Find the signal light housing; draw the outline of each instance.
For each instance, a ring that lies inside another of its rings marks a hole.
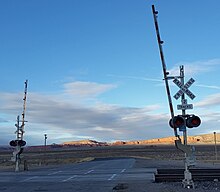
[[[197,127],[201,124],[201,120],[198,116],[194,115],[187,117],[186,122],[186,126],[189,128]]]
[[[185,118],[179,115],[177,116],[176,116],[172,119],[170,119],[169,123],[170,127],[175,128],[180,128],[184,126],[185,124]]]
[[[12,142],[11,140],[9,144],[11,144],[9,145],[14,147],[18,146],[22,146],[22,147],[26,145],[26,141],[22,140],[12,140]]]
[[[10,143],[10,146],[16,147],[14,146],[17,146],[17,144],[15,140],[11,140],[13,141],[10,141],[9,145]]]
[[[17,141],[19,146],[25,146],[26,145],[26,141],[22,140],[19,140]]]
[[[179,116],[174,116],[174,118],[172,119],[170,119],[169,123],[170,127],[175,128],[180,128],[180,129],[184,127],[184,126],[190,128],[198,127],[201,123],[201,119],[198,116],[194,115],[185,115],[187,116],[177,115]]]

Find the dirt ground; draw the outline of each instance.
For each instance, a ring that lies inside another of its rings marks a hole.
[[[21,164],[27,161],[29,168],[41,166],[64,164],[73,163],[92,160],[96,158],[122,157],[130,157],[146,159],[161,160],[184,160],[184,153],[179,150],[173,145],[135,145],[133,146],[111,146],[89,147],[76,147],[60,148],[46,149],[42,148],[32,149],[24,149],[24,151],[21,155]],[[202,162],[216,162],[215,157],[215,150],[213,145],[199,145],[194,147],[197,149],[195,154],[197,161]],[[9,151],[0,151],[0,169],[13,167],[15,163],[11,161],[13,149]],[[218,162],[220,163],[220,159]]]

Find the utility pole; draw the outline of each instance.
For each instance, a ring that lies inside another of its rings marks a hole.
[[[216,132],[214,132],[214,136],[215,150],[215,160],[217,161],[218,160],[217,149],[217,143]]]
[[[44,145],[46,151],[47,139],[47,134],[44,134]]]

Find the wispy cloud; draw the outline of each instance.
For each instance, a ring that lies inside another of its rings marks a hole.
[[[120,75],[116,75],[110,74],[108,76],[110,77],[114,77],[128,79],[142,80],[147,81],[162,82],[162,79],[151,78],[138,76],[132,76],[126,75],[128,76]]]
[[[173,130],[168,126],[169,114],[160,112],[161,108],[156,104],[143,107],[125,107],[98,102],[95,102],[88,106],[86,102],[77,102],[78,100],[74,102],[65,96],[81,95],[87,98],[99,96],[99,95],[116,87],[111,84],[102,84],[87,82],[78,82],[75,84],[73,82],[64,86],[64,88],[58,95],[53,95],[28,92],[26,119],[29,120],[25,127],[25,140],[27,140],[28,144],[41,144],[44,134],[48,133],[48,143],[61,143],[65,141],[82,139],[86,138],[90,138],[103,141],[124,140],[146,139],[169,136],[173,134]],[[1,104],[0,113],[4,115],[4,121],[9,121],[8,116],[13,116],[15,121],[17,116],[22,110],[22,93],[16,94],[18,93],[0,93],[0,100]],[[14,122],[9,125],[2,122],[0,125],[1,130],[5,130],[3,134],[5,139],[0,141],[0,145],[16,136],[14,134],[15,129]],[[220,105],[220,94],[215,94],[196,104],[197,107],[205,107],[215,105]],[[211,113],[204,115],[204,127],[207,123],[206,121],[219,118],[219,114],[215,114]],[[220,122],[216,120],[214,126],[216,127]],[[84,89],[89,89],[84,92]]]
[[[196,84],[195,86],[205,88],[214,89],[218,89],[219,91],[220,87],[220,86],[212,85]]]
[[[72,82],[64,84],[64,91],[65,93],[73,96],[82,97],[95,97],[105,92],[115,88],[117,87],[117,85],[109,84],[100,84],[93,82],[88,82],[78,81],[74,81],[76,82]]]
[[[45,132],[48,134],[49,141],[59,143],[69,140],[75,140],[88,137],[94,139],[107,141],[118,140],[143,139],[155,137],[155,131],[158,132],[157,136],[165,136],[167,133],[163,131],[164,127],[167,127],[167,114],[157,114],[156,111],[161,107],[157,105],[152,105],[141,108],[135,107],[123,107],[114,105],[98,103],[88,106],[84,103],[73,102],[65,97],[63,97],[63,93],[72,95],[73,94],[82,95],[88,97],[93,97],[110,90],[112,86],[85,82],[85,83],[70,84],[58,95],[48,95],[36,93],[28,93],[27,108],[26,116],[28,121],[25,128],[26,129],[25,136],[30,143],[40,143]],[[0,109],[0,113],[16,117],[21,110],[22,103],[16,93],[14,94],[0,93],[0,101],[3,105]],[[8,130],[7,135],[13,135],[15,129],[14,121]],[[90,91],[82,92],[80,89],[90,88]],[[79,90],[76,93],[71,91],[73,89]],[[6,125],[0,124],[1,127]]]
[[[220,93],[215,94],[211,95],[210,95],[206,97],[206,98],[199,102],[195,103],[195,106],[198,107],[211,107],[215,106],[220,105]]]
[[[180,65],[184,65],[185,70],[185,74],[187,74],[187,76],[191,76],[203,73],[206,73],[215,70],[216,65],[217,66],[220,66],[220,59],[213,59],[211,60],[202,61],[186,62],[180,62],[176,64],[175,65],[174,67],[168,70],[169,71],[171,76],[178,76],[179,74],[179,67]]]

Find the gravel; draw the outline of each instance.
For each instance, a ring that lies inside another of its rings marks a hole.
[[[135,181],[127,183],[120,183],[115,186],[112,191],[115,192],[184,192],[188,191],[191,192],[215,192],[219,191],[220,192],[220,181],[216,180],[214,181],[202,181],[194,182],[195,188],[183,188],[182,183],[180,182],[173,182],[155,183],[152,181]],[[184,166],[183,161],[155,160],[137,159],[135,164],[134,167],[138,168],[142,167],[149,168],[184,168]],[[195,168],[220,168],[220,164],[197,162],[197,164]]]

